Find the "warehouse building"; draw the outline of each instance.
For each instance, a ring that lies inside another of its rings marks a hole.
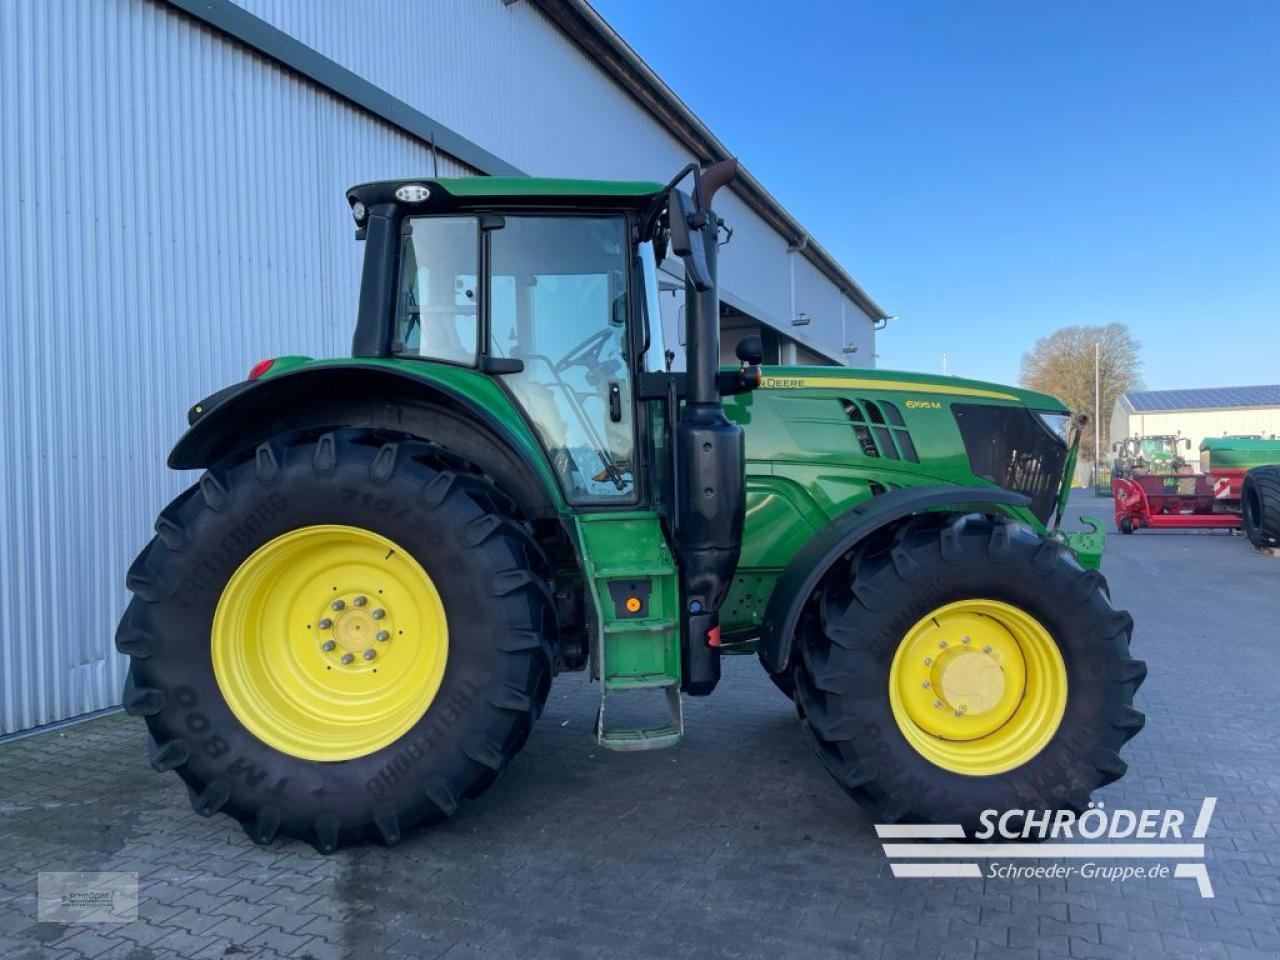
[[[192,480],[163,468],[192,402],[243,376],[256,359],[280,354],[343,355],[350,351],[360,256],[343,192],[355,182],[408,176],[520,174],[665,181],[687,162],[723,159],[729,151],[583,0],[329,0],[99,0],[14,0],[0,5],[0,153],[7,219],[0,246],[9,365],[0,392],[5,433],[0,440],[0,605],[19,616],[0,637],[0,736],[109,708],[118,702],[124,661],[112,651],[113,627],[126,602],[122,576],[160,508]],[[872,366],[876,331],[887,315],[749,172],[717,207],[735,232],[720,256],[726,352],[748,331],[763,334],[767,361]],[[668,271],[663,317],[669,344],[679,340],[678,272]]]
[[[1110,442],[1115,444],[1129,437],[1169,435],[1180,436],[1190,439],[1190,462],[1197,465],[1199,444],[1206,438],[1229,436],[1280,437],[1280,385],[1255,386],[1153,391],[1127,391],[1117,399],[1110,421]]]

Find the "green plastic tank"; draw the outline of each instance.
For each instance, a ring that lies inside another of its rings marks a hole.
[[[1211,473],[1215,470],[1248,470],[1258,466],[1280,464],[1280,439],[1265,439],[1257,437],[1224,437],[1220,438],[1206,438],[1200,445],[1201,472]]]

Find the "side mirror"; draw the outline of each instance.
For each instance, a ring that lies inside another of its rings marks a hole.
[[[703,237],[700,230],[691,230],[690,222],[695,213],[690,196],[677,188],[671,188],[668,197],[668,213],[671,249],[674,254],[682,258],[688,278],[699,292],[711,290],[713,283],[707,263]]]
[[[757,334],[752,334],[740,339],[735,348],[735,354],[739,361],[748,366],[757,366],[762,363],[763,353],[762,337]]]

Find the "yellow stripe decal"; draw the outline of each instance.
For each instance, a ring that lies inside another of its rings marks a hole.
[[[840,377],[790,377],[765,375],[759,387],[767,389],[853,389],[873,391],[880,390],[977,397],[1019,402],[1019,398],[1011,394],[976,388],[904,381]]]

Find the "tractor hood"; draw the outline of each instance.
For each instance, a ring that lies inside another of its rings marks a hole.
[[[843,391],[860,389],[901,393],[905,402],[913,399],[957,398],[974,398],[993,402],[1018,404],[1033,410],[1065,414],[1069,412],[1061,400],[1050,395],[1018,387],[956,377],[897,371],[856,369],[824,366],[769,366],[762,368],[761,388],[770,390],[819,389]]]
[[[774,480],[793,472],[795,482],[821,489],[814,499],[829,498],[835,507],[846,497],[855,498],[895,488],[934,484],[987,485],[1013,490],[1031,497],[1030,513],[1047,528],[1057,507],[1070,457],[1068,408],[1058,399],[1039,392],[987,382],[906,372],[825,367],[763,367],[757,390],[724,399],[727,416],[745,428],[747,460],[768,469]]]

